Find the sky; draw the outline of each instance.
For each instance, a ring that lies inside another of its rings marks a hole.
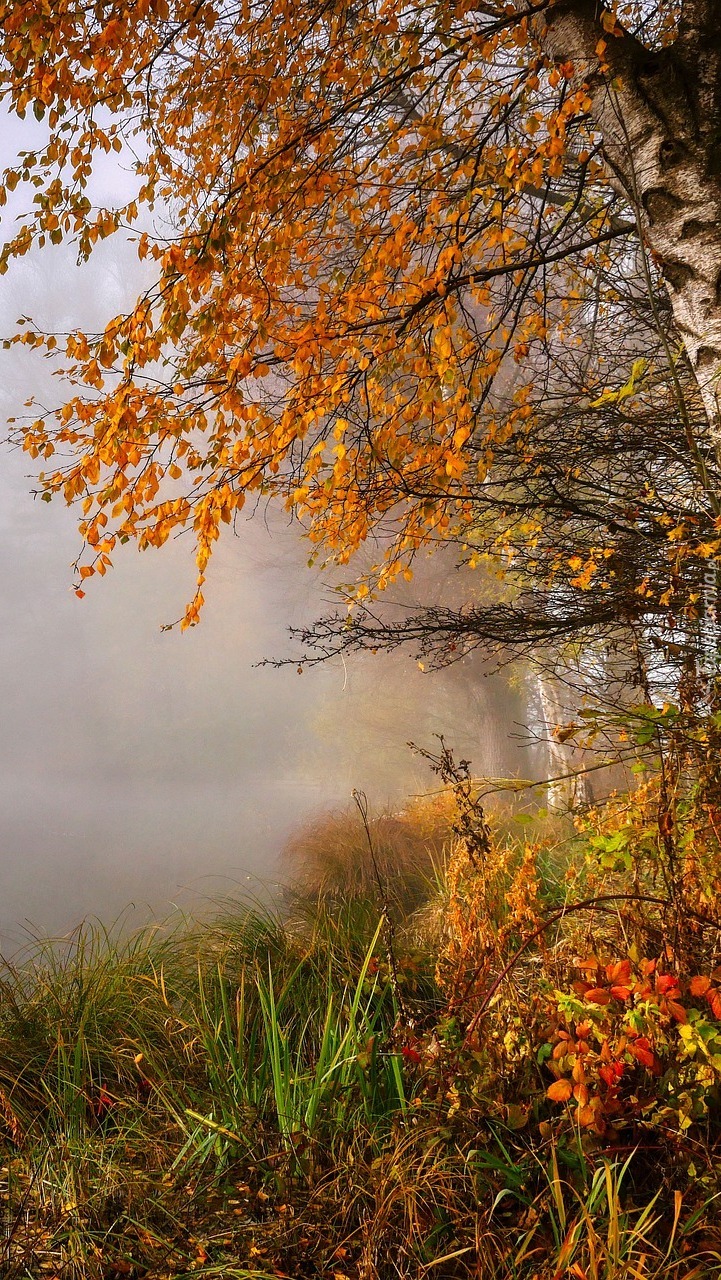
[[[262,658],[292,652],[286,629],[332,608],[333,594],[321,573],[307,569],[308,547],[281,513],[261,513],[222,539],[210,572],[202,625],[184,633],[160,629],[180,615],[195,578],[191,537],[182,537],[154,552],[123,548],[107,577],[91,580],[82,602],[73,594],[71,564],[80,549],[75,514],[57,501],[47,505],[32,496],[37,483],[30,457],[5,445],[0,454],[0,947],[10,952],[29,935],[66,932],[88,915],[140,925],[150,911],[162,915],[242,892],[269,894],[287,872],[281,856],[286,838],[311,812],[348,803],[353,786],[367,790],[372,809],[399,804],[405,794],[434,789],[435,779],[405,745],[410,738],[430,748],[441,731],[479,773],[533,775],[533,760],[519,746],[525,712],[524,699],[470,658],[440,676],[422,673],[410,655],[362,657],[303,671],[255,666]],[[130,246],[113,237],[79,268],[70,245],[28,255],[0,279],[0,339],[10,334],[21,313],[50,329],[99,326],[130,301],[143,276]],[[63,389],[39,354],[17,348],[0,352],[0,419],[20,414],[29,395],[50,406],[62,401]],[[102,178],[110,192],[124,177],[109,170]],[[3,137],[10,150],[19,137],[11,128]]]

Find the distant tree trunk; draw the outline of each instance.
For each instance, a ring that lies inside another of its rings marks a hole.
[[[544,673],[537,676],[537,688],[542,718],[544,723],[548,758],[548,809],[565,811],[594,800],[593,789],[585,767],[587,762],[583,749],[570,739],[564,739],[564,729],[569,719],[568,694],[552,676]]]
[[[639,215],[644,240],[656,259],[668,288],[671,307],[697,380],[709,420],[710,440],[721,459],[721,18],[716,0],[683,0],[677,38],[666,48],[651,51],[629,33],[604,29],[613,25],[607,12],[594,0],[557,0],[542,20],[544,45],[557,61],[574,65],[577,80],[587,83],[605,160]]]

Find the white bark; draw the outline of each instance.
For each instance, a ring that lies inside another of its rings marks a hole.
[[[628,33],[617,37],[603,29],[604,8],[594,0],[557,0],[542,21],[542,41],[555,59],[573,63],[577,79],[587,82],[605,159],[639,214],[645,242],[656,257],[667,285],[671,305],[702,395],[716,452],[721,458],[721,12],[714,0],[685,0],[676,41],[667,48],[652,52]],[[599,56],[599,41],[606,45]]]
[[[589,803],[593,798],[589,777],[585,771],[585,753],[571,740],[563,741],[559,736],[570,716],[567,693],[550,675],[539,674],[537,678],[537,688],[541,712],[545,727],[546,742],[549,760],[548,810],[565,812],[578,806]]]

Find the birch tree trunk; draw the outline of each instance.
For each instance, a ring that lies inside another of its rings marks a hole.
[[[540,19],[542,42],[557,62],[573,63],[576,79],[586,82],[605,160],[639,215],[642,236],[656,259],[668,288],[673,314],[696,376],[708,417],[710,441],[721,459],[721,6],[717,0],[684,0],[676,38],[669,47],[651,51],[628,32],[605,30],[603,18],[609,14],[596,0],[557,0]]]
[[[544,673],[537,676],[536,684],[541,713],[544,722],[546,747],[548,754],[548,809],[565,812],[593,800],[593,793],[589,777],[585,770],[587,763],[586,754],[572,740],[563,738],[563,727],[572,715],[568,705],[570,690],[562,688],[552,676]]]

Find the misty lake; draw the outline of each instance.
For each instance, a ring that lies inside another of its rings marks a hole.
[[[94,580],[81,602],[72,594],[72,564],[79,548],[75,511],[33,499],[34,464],[23,454],[6,450],[0,475],[0,576],[3,604],[0,645],[0,944],[10,950],[31,931],[66,932],[89,913],[110,920],[125,911],[129,923],[235,892],[269,893],[283,873],[281,850],[290,832],[311,812],[348,803],[353,786],[365,789],[374,808],[435,785],[431,773],[405,746],[409,739],[433,747],[433,734],[443,732],[479,773],[533,775],[533,758],[512,736],[528,718],[522,696],[509,692],[502,677],[485,679],[481,662],[469,657],[440,677],[423,674],[410,654],[370,657],[303,670],[256,667],[266,657],[293,652],[286,630],[337,606],[321,572],[307,569],[308,547],[279,513],[258,512],[223,541],[213,559],[202,626],[187,633],[161,632],[162,625],[179,618],[195,578],[191,537],[179,538],[159,555],[122,549],[108,577]],[[81,321],[91,325],[138,283],[131,248],[100,246],[90,263],[79,269],[67,249],[30,255],[4,277],[0,329],[9,332],[21,312],[56,330]],[[19,415],[28,396],[53,405],[63,391],[32,353],[17,348],[0,354],[0,414]]]

